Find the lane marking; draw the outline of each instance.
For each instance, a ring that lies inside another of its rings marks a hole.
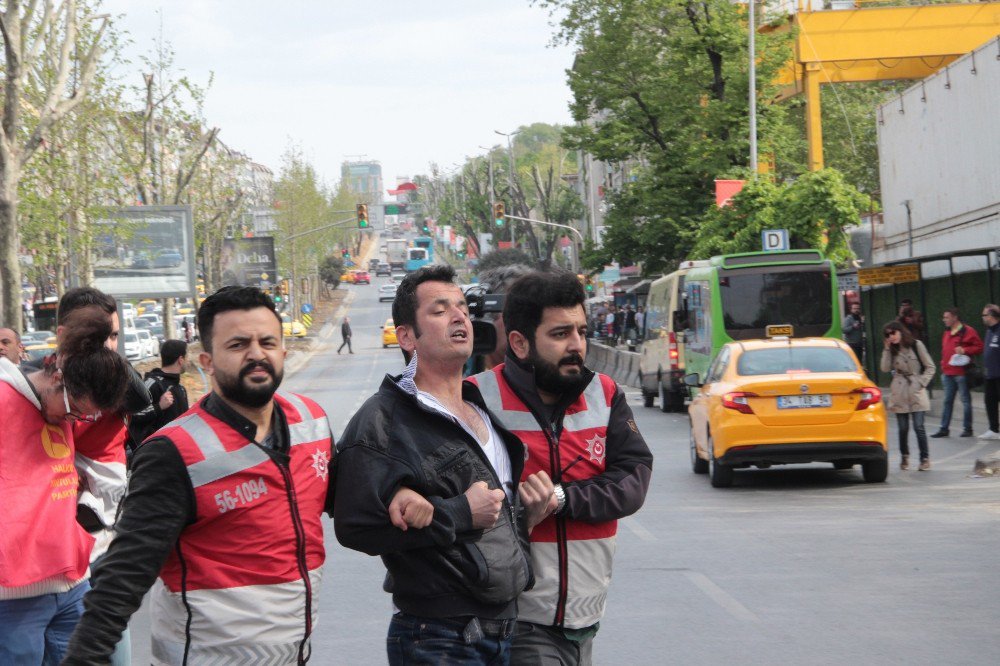
[[[655,535],[647,529],[633,517],[629,517],[622,520],[624,524],[635,536],[644,541],[651,542],[657,541]]]
[[[712,581],[704,574],[687,570],[684,575],[699,589],[737,620],[754,623],[760,623],[760,619],[741,603]]]

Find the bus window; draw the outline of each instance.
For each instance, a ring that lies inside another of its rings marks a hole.
[[[720,271],[719,284],[726,333],[734,340],[764,338],[767,324],[791,324],[796,337],[823,336],[830,328],[832,319],[831,290],[831,275],[829,271],[810,267],[787,266],[777,270],[772,267],[765,270],[759,269]]]

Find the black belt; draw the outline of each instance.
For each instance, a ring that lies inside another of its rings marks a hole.
[[[487,635],[494,636],[507,636],[512,635],[516,623],[516,619],[490,619],[478,618],[479,624],[482,632]]]

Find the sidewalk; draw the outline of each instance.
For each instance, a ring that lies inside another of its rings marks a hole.
[[[982,392],[971,391],[973,430],[974,434],[978,435],[988,429],[988,421]],[[942,412],[944,391],[940,389],[934,389],[931,401],[931,408],[926,418],[926,428],[929,435],[937,431],[940,424],[940,416]],[[952,411],[952,415],[949,430],[956,437],[962,430],[963,408],[960,396],[956,395]]]

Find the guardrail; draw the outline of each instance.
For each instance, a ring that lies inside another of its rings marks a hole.
[[[586,364],[592,371],[602,373],[611,377],[620,384],[639,388],[639,364],[640,354],[589,340]]]

